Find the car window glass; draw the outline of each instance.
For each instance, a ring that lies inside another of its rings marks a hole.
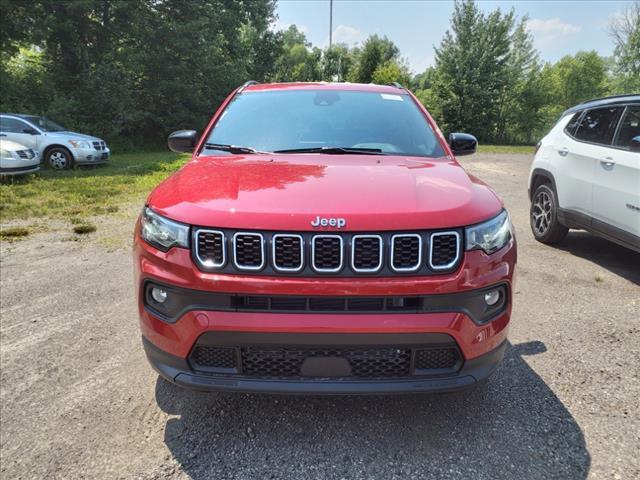
[[[640,105],[629,106],[626,111],[621,121],[617,137],[614,145],[629,148],[631,143],[631,139],[640,135]]]
[[[278,90],[272,91],[244,93],[235,97],[219,119],[207,141],[211,143],[246,146],[265,151],[325,147],[374,148],[390,154],[441,157],[444,153],[432,128],[413,100],[408,95],[371,92],[327,90]]]
[[[10,133],[24,133],[23,130],[29,128],[30,128],[27,124],[19,120],[11,118],[3,117],[0,120],[0,131]]]
[[[588,110],[580,120],[575,136],[579,140],[606,145],[611,145],[616,127],[623,107],[605,107]]]
[[[565,128],[565,131],[569,134],[573,136],[578,125],[578,122],[583,112],[584,111],[579,111],[574,114],[569,122]]]

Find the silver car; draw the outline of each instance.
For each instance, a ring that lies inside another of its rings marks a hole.
[[[16,142],[34,150],[42,160],[55,169],[65,169],[70,168],[74,165],[106,163],[110,157],[110,150],[104,141],[95,137],[69,131],[62,126],[44,117],[32,115],[16,114],[0,114],[0,138]]]
[[[35,151],[23,145],[7,140],[0,138],[0,177],[18,175],[36,172],[40,169],[40,159]]]

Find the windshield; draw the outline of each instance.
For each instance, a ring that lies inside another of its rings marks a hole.
[[[62,131],[66,131],[67,129],[53,121],[45,117],[35,116],[23,116],[23,118],[36,126],[42,130],[48,132]]]
[[[290,90],[280,91],[246,92],[234,98],[217,122],[206,143],[211,144],[241,146],[269,152],[288,150],[317,149],[324,147],[339,147],[345,149],[371,149],[387,154],[432,157],[439,157],[445,155],[434,132],[420,110],[409,95],[391,94],[372,92],[326,90]]]

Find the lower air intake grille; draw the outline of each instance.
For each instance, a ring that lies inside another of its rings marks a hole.
[[[454,232],[450,233],[439,233],[431,235],[430,258],[429,260],[431,268],[436,269],[446,269],[456,262],[459,254],[459,235]]]
[[[196,370],[199,367],[211,368],[230,369],[236,368],[236,348],[201,346],[196,346],[190,357],[191,362]]]
[[[303,363],[307,358],[316,358],[320,357],[331,358],[337,357],[346,359],[351,367],[351,376],[365,378],[400,377],[410,375],[411,349],[381,348],[370,349],[352,348],[320,348],[306,349],[289,348],[267,349],[252,347],[246,347],[241,349],[243,372],[247,376],[270,377],[300,377]]]
[[[458,366],[461,361],[460,354],[456,348],[451,347],[449,348],[437,348],[416,350],[416,355],[415,366],[416,370],[451,370]]]
[[[305,378],[305,361],[318,362],[340,360],[347,368],[338,374],[322,375],[318,378],[335,377],[361,379],[402,378],[421,376],[451,374],[457,372],[462,365],[462,358],[456,346],[444,346],[412,349],[406,346],[304,346],[300,347],[260,346],[219,346],[197,345],[188,359],[193,369],[202,373],[235,375],[258,378]],[[319,375],[312,375],[317,379]]]

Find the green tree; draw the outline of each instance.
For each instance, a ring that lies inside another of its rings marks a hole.
[[[580,51],[573,56],[567,55],[554,64],[551,71],[553,84],[552,90],[553,100],[560,109],[568,108],[589,99],[606,95],[608,90],[606,65],[604,59],[594,51]]]
[[[372,76],[372,82],[377,84],[384,85],[390,84],[396,82],[404,86],[409,87],[411,80],[411,74],[407,65],[403,63],[400,63],[395,60],[389,60],[377,67]]]
[[[284,31],[281,38],[282,46],[281,52],[275,62],[275,66],[274,73],[271,79],[275,81],[316,81],[321,80],[322,76],[321,65],[322,51],[318,48],[313,48],[306,38],[303,32],[299,31],[295,25],[291,25],[286,31]]]
[[[613,19],[609,26],[609,32],[615,43],[614,60],[614,71],[613,88],[616,93],[640,93],[640,2],[635,2],[622,11],[620,16]]]
[[[399,57],[400,53],[398,47],[390,40],[386,37],[380,37],[377,35],[372,35],[365,40],[362,47],[357,54],[357,59],[356,64],[349,74],[349,81],[360,83],[372,83],[375,71],[379,67],[392,60],[399,61]]]
[[[343,81],[348,78],[352,70],[357,59],[357,49],[351,49],[345,44],[335,44],[324,50],[322,57],[322,78],[326,81]]]
[[[435,49],[436,55],[436,74],[432,89],[442,112],[442,125],[447,131],[466,130],[472,132],[482,141],[494,140],[496,127],[500,117],[499,101],[509,81],[509,66],[511,47],[511,33],[514,26],[514,12],[503,14],[499,9],[485,15],[472,0],[456,1],[451,22],[451,29],[447,31],[439,47]]]

